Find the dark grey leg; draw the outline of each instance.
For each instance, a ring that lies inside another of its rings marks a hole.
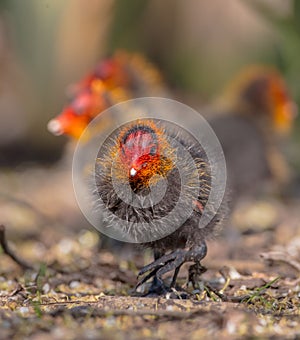
[[[141,269],[139,276],[144,274],[150,271],[151,272],[138,282],[137,287],[152,277],[156,278],[156,282],[161,286],[163,286],[162,275],[173,270],[175,270],[171,285],[171,288],[175,286],[178,273],[183,263],[191,261],[195,262],[195,265],[190,267],[199,269],[197,272],[198,275],[202,269],[202,273],[204,268],[200,265],[200,261],[206,256],[207,252],[207,247],[204,240],[201,245],[194,247],[188,251],[183,249],[178,249],[171,253],[160,257],[150,264]],[[194,285],[196,277],[192,275],[192,269],[189,272],[189,278],[193,279],[193,283]]]
[[[174,288],[176,284],[177,277],[181,267],[181,265],[179,266],[175,269],[174,273],[170,287],[170,288]]]
[[[158,279],[156,275],[158,269],[159,268],[155,269],[155,273],[152,272],[148,274],[151,275],[150,277],[154,275],[152,283],[150,288],[149,291],[150,295],[152,293],[157,294],[161,294],[166,291],[166,287],[164,285],[163,281]],[[164,256],[164,252],[157,249],[154,249],[154,261],[158,260],[162,257]],[[146,282],[147,280],[143,281]]]

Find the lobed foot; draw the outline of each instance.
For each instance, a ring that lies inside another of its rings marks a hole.
[[[174,288],[176,283],[177,276],[179,272],[180,268],[185,262],[189,262],[191,261],[195,262],[194,269],[189,271],[189,279],[192,279],[193,286],[202,268],[202,274],[203,272],[203,268],[205,268],[200,265],[200,261],[206,256],[207,250],[206,244],[204,242],[199,246],[195,247],[189,250],[182,249],[178,249],[166,255],[160,257],[148,265],[147,265],[140,270],[138,277],[147,273],[149,273],[139,280],[135,288],[136,289],[151,278],[154,278],[150,289],[148,294],[164,295],[170,292],[174,292]],[[170,287],[166,287],[162,279],[162,275],[174,270],[174,273]],[[194,271],[196,275],[192,275]]]

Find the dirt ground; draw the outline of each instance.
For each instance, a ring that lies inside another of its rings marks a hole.
[[[252,338],[293,339],[300,336],[300,275],[300,218],[299,204],[297,200],[262,197],[252,202],[245,202],[238,207],[232,220],[219,237],[208,243],[208,254],[203,263],[207,270],[196,290],[186,282],[188,264],[181,269],[178,282],[189,294],[184,300],[180,294],[177,299],[161,297],[140,297],[149,285],[144,285],[139,292],[133,293],[138,269],[152,260],[150,252],[128,246],[121,248],[112,247],[105,249],[101,246],[102,236],[89,225],[81,215],[74,199],[69,168],[65,165],[54,168],[24,168],[13,171],[1,171],[0,223],[6,227],[1,229],[0,278],[0,339],[169,339],[195,339],[208,338],[229,339]],[[18,263],[8,255],[16,255]]]

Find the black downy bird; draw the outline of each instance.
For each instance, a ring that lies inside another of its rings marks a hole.
[[[104,220],[108,227],[115,228],[129,239],[142,240],[142,246],[151,248],[154,252],[154,261],[140,270],[139,275],[144,277],[138,282],[137,287],[153,277],[154,279],[149,293],[163,294],[175,286],[178,273],[183,263],[191,261],[195,263],[189,267],[189,279],[195,286],[200,275],[204,270],[200,262],[207,254],[206,240],[216,233],[224,220],[226,210],[223,203],[209,223],[205,226],[200,227],[199,222],[209,197],[212,179],[211,168],[204,150],[197,140],[184,129],[172,123],[161,120],[151,119],[141,119],[124,125],[115,131],[105,142],[99,152],[95,170],[96,176],[97,195],[102,198],[98,201],[104,214]],[[120,199],[121,194],[115,191],[116,183],[122,188],[122,184],[128,184],[138,204],[131,204],[131,202]],[[173,278],[170,287],[166,287],[161,276],[174,270]],[[150,193],[156,191],[160,192],[165,188],[163,198],[157,202],[153,202]],[[172,217],[168,218],[178,202],[181,202],[181,209]],[[182,216],[190,208],[190,214],[182,223],[178,224]],[[162,231],[169,227],[172,232],[160,238]],[[154,240],[148,239],[147,235],[154,235]],[[142,207],[146,199],[149,204],[144,208]],[[183,145],[184,152],[177,144]],[[120,223],[120,218],[125,223]],[[179,225],[175,228],[174,223]]]
[[[287,185],[291,176],[290,170],[280,147],[286,136],[290,132],[297,110],[296,106],[290,95],[286,84],[280,73],[275,68],[254,65],[243,70],[227,87],[213,108],[207,111],[206,117],[215,132],[222,146],[225,155],[233,201],[237,201],[241,198],[247,198],[252,197],[267,184],[273,191],[281,193]]]

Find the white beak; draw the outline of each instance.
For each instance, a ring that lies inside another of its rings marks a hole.
[[[130,170],[130,176],[134,177],[136,175],[137,171],[136,169],[132,168]]]
[[[57,136],[61,135],[62,133],[61,125],[60,122],[55,119],[53,119],[48,122],[47,127],[48,131]]]

